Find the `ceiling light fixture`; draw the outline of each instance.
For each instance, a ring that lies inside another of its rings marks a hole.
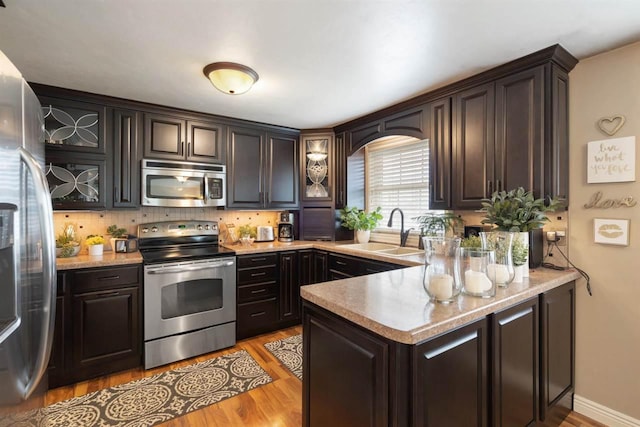
[[[203,70],[205,75],[217,89],[227,94],[238,95],[247,92],[259,78],[258,74],[252,69],[244,65],[230,62],[217,62],[206,65]]]

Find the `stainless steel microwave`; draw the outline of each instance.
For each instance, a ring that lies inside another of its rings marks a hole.
[[[142,206],[178,207],[211,207],[226,206],[226,166],[220,165],[188,162],[142,159]]]

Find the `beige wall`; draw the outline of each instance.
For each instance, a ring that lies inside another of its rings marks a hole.
[[[569,239],[572,261],[591,275],[593,297],[589,297],[584,286],[584,281],[580,281],[577,294],[577,343],[576,394],[636,419],[640,419],[640,273],[640,204],[632,208],[602,209],[586,209],[582,207],[594,192],[602,191],[607,198],[621,198],[630,195],[640,201],[640,74],[640,42],[622,48],[582,60],[570,74],[570,186]],[[598,130],[596,123],[600,117],[624,114],[627,122],[614,137],[636,136],[636,182],[624,183],[586,184],[586,144],[590,141],[611,138]],[[630,245],[626,247],[593,244],[593,218],[630,219]]]

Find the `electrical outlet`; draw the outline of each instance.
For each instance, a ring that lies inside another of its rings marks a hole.
[[[556,230],[556,242],[558,246],[566,246],[566,229],[559,229],[561,230]]]

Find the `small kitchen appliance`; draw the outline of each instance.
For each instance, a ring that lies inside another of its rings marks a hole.
[[[280,212],[278,226],[278,240],[281,242],[292,242],[294,239],[294,215],[288,211]]]
[[[257,226],[257,236],[255,241],[258,242],[270,242],[275,240],[274,235],[274,231],[273,227],[267,226]]]

